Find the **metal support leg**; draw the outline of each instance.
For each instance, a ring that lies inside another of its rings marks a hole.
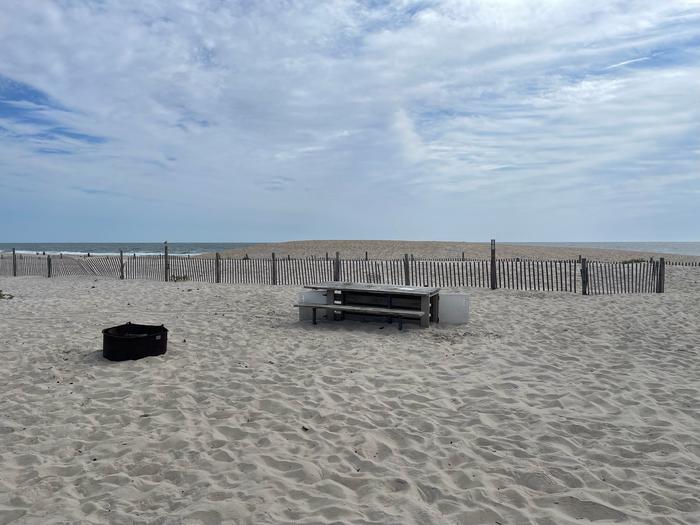
[[[316,313],[316,308],[312,308],[312,321],[315,326],[317,324]]]
[[[430,300],[430,318],[431,322],[435,323],[439,323],[439,295],[434,295]]]
[[[420,322],[420,327],[428,327],[430,323],[430,297],[423,295],[420,300],[421,302],[421,311],[425,314],[421,317]]]
[[[403,319],[402,317],[398,317],[398,329],[401,330],[402,330],[403,326]]]

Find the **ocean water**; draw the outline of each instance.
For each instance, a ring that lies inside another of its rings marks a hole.
[[[121,249],[125,254],[150,255],[162,254],[164,250],[164,243],[0,243],[0,252],[11,252],[14,247],[17,253],[37,253],[55,254],[62,253],[68,255],[81,255],[89,253],[93,255],[118,255]],[[182,255],[194,255],[205,253],[221,252],[225,250],[253,245],[254,243],[190,243],[168,242],[169,254]]]

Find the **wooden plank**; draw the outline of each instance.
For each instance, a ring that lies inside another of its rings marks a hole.
[[[491,239],[491,249],[490,272],[490,286],[493,291],[497,288],[496,275],[496,250],[495,239]]]
[[[169,281],[169,269],[170,271],[169,263],[168,246],[167,241],[165,241],[164,246],[164,279],[166,282]]]
[[[624,265],[620,263],[616,263],[617,268],[618,278],[620,293],[626,293],[626,289],[624,275]]]
[[[608,281],[608,268],[610,268],[610,262],[600,262],[600,275],[601,287],[602,293],[609,295],[610,293],[610,284]]]
[[[601,272],[602,290],[604,294],[612,294],[611,284],[609,277],[610,262],[601,262]]]
[[[603,281],[605,284],[605,293],[609,295],[612,294],[612,283],[610,280],[610,263],[606,262],[603,268]]]
[[[589,261],[590,283],[590,289],[593,295],[600,295],[600,284],[599,275],[600,263],[593,261]]]
[[[285,285],[290,284],[287,278],[288,264],[289,260],[285,258],[278,259],[278,280],[280,285]]]
[[[527,261],[526,268],[528,272],[528,276],[527,279],[528,285],[527,289],[529,290],[533,290],[534,288],[534,272],[532,266],[532,261]]]
[[[427,317],[425,312],[420,310],[410,310],[390,308],[386,308],[358,305],[333,304],[323,303],[303,303],[293,305],[294,307],[303,308],[313,308],[352,313],[359,314],[399,316],[419,319]]]

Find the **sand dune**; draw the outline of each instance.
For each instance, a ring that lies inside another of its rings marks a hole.
[[[297,241],[260,244],[226,251],[222,254],[227,257],[268,257],[274,252],[280,257],[325,257],[326,252],[332,257],[337,251],[345,258],[364,258],[367,251],[369,257],[377,259],[400,258],[407,254],[412,254],[417,257],[461,257],[463,251],[466,258],[484,259],[490,257],[490,243],[443,242],[431,241],[383,241],[323,240],[321,241]],[[577,259],[579,255],[593,260],[608,261],[619,261],[640,258],[648,259],[650,257],[657,259],[665,254],[660,253],[600,249],[513,245],[497,243],[498,258],[523,258],[543,260],[562,259]],[[700,261],[700,257],[666,254],[667,258],[675,260],[687,260]]]
[[[668,293],[632,296],[583,296],[559,293],[471,290],[472,316],[469,325],[405,329],[374,323],[300,324],[292,306],[298,288],[76,279],[0,278],[0,288],[15,298],[0,301],[0,523],[175,523],[540,524],[609,523],[692,524],[700,519],[700,442],[699,367],[700,269],[668,268]],[[101,359],[101,328],[130,320],[164,324],[171,330],[168,354],[135,362],[112,363]]]

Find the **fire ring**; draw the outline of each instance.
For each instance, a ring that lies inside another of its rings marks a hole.
[[[135,360],[150,356],[155,356],[165,354],[167,350],[167,338],[168,330],[162,325],[150,325],[136,324],[128,323],[103,330],[103,358],[113,361]]]

